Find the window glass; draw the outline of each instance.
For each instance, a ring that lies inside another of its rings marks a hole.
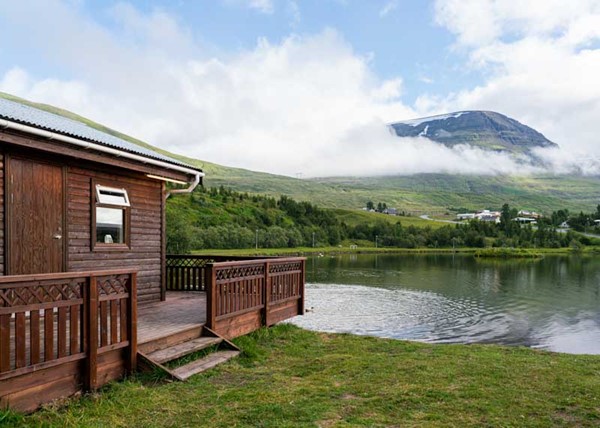
[[[130,206],[130,205],[126,189],[112,188],[98,185],[96,186],[97,198],[97,202],[101,204],[115,205],[122,206]]]
[[[125,213],[123,209],[119,208],[96,207],[96,242],[108,244],[117,243],[125,243],[124,232],[124,223]]]

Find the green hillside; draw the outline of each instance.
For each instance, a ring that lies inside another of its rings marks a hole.
[[[410,176],[376,177],[361,178],[357,177],[323,178],[303,180],[284,176],[251,171],[245,169],[228,167],[167,152],[68,111],[44,104],[34,103],[0,92],[0,97],[4,97],[83,122],[92,127],[196,166],[202,167],[206,174],[205,185],[209,187],[223,186],[237,191],[274,196],[286,195],[300,201],[309,201],[321,207],[356,209],[363,207],[368,200],[385,203],[400,210],[426,213],[446,211],[448,207],[474,209],[488,207],[497,209],[506,202],[515,207],[540,211],[547,213],[560,208],[567,208],[572,211],[593,211],[600,200],[600,177],[559,176],[481,176],[437,174],[419,174]]]

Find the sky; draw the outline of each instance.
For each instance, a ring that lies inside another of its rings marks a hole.
[[[562,148],[540,152],[552,172],[599,173],[600,139],[596,126],[600,113],[600,0],[313,0],[196,0],[111,2],[86,0],[0,1],[0,91],[65,108],[164,149],[211,162],[292,176],[376,175],[430,172],[505,174],[545,172],[505,155],[488,153],[466,146],[449,149],[423,138],[403,139],[390,135],[385,123],[466,109],[496,110],[537,129]]]

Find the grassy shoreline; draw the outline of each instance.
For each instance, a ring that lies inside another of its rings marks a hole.
[[[63,407],[50,407],[28,416],[0,412],[0,424],[7,426],[109,426],[113,427],[130,426],[290,427],[303,426],[341,427],[352,426],[597,426],[600,422],[600,356],[570,355],[538,351],[526,348],[489,345],[435,345],[351,335],[318,333],[283,324],[235,340],[244,351],[242,356],[206,373],[193,377],[188,383],[169,383],[155,375],[141,375],[125,381],[113,383],[99,393],[71,400]]]
[[[215,249],[197,250],[192,252],[193,254],[204,255],[245,256],[276,256],[295,255],[299,256],[316,255],[368,254],[476,254],[482,248],[475,248],[463,247],[454,249],[450,248],[386,248],[364,247],[351,248],[347,247],[295,247],[297,248],[233,249]],[[600,255],[600,247],[591,247],[586,247],[575,253],[571,248],[547,248],[525,249],[524,250],[534,252],[541,255],[567,255],[571,254],[594,255]],[[515,253],[520,253],[522,249],[515,249]]]

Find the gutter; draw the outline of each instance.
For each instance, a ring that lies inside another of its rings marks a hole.
[[[172,190],[166,194],[165,199],[171,194],[182,193],[191,193],[197,186],[205,175],[204,173],[193,169],[172,164],[164,161],[158,160],[116,149],[49,131],[10,121],[0,118],[0,127],[6,129],[7,128],[32,134],[52,140],[58,140],[81,147],[85,149],[98,151],[118,157],[126,158],[131,160],[164,168],[195,176],[188,182],[189,186],[183,189],[176,189]],[[171,181],[167,178],[159,178],[165,181]]]

